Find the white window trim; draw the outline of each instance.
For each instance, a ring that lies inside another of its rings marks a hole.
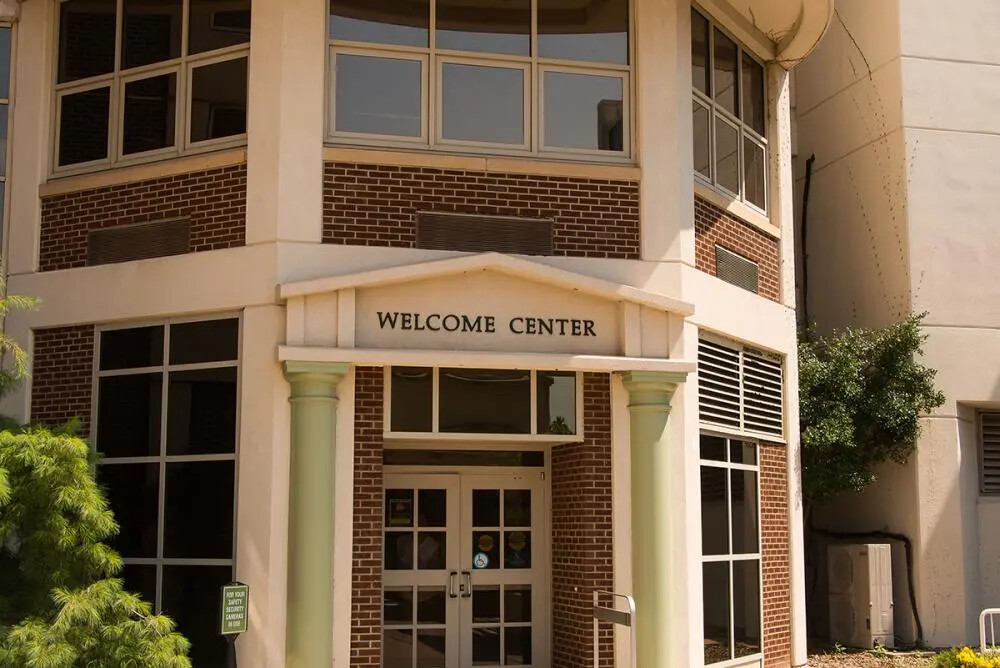
[[[757,543],[758,551],[754,553],[732,553],[733,539],[732,533],[733,525],[731,495],[731,476],[726,475],[726,507],[729,553],[721,555],[701,555],[701,563],[729,563],[729,639],[731,655],[735,650],[735,614],[733,602],[733,562],[756,560],[758,565],[758,595],[761,651],[747,656],[735,657],[725,661],[705,665],[714,668],[724,668],[757,662],[763,660],[764,642],[764,590],[762,548],[761,495],[760,457],[761,443],[758,439],[745,436],[740,437],[713,430],[702,429],[699,433],[699,445],[701,436],[714,436],[726,439],[727,443],[726,451],[727,461],[729,457],[729,441],[738,441],[753,444],[756,450],[755,465],[749,465],[699,458],[699,472],[705,466],[729,470],[740,470],[756,472]]]
[[[159,464],[156,557],[122,557],[124,565],[139,565],[156,566],[155,600],[149,603],[158,611],[162,602],[162,582],[164,566],[229,566],[235,574],[237,551],[239,468],[240,430],[242,373],[241,362],[243,343],[243,320],[239,313],[228,313],[170,319],[99,325],[95,328],[91,397],[90,443],[96,444],[100,396],[100,379],[106,377],[160,373],[164,378],[164,388],[161,394],[161,409],[159,434],[160,450],[158,455],[104,458],[98,461],[97,466],[110,466],[130,464]],[[169,558],[163,556],[166,473],[167,463],[206,462],[213,461],[234,461],[233,516],[233,532],[232,559],[201,558]],[[232,453],[221,453],[197,455],[166,455],[167,410],[169,393],[166,386],[166,377],[171,372],[216,368],[235,368],[237,377],[236,386],[237,401],[234,449]],[[169,364],[170,336],[171,326],[180,324],[235,319],[238,323],[236,359],[194,364]],[[101,338],[104,332],[158,326],[164,327],[162,365],[101,371],[100,366],[100,354]]]
[[[51,71],[55,102],[52,106],[51,130],[50,173],[53,177],[69,176],[120,167],[149,163],[181,156],[246,145],[247,133],[197,142],[190,142],[191,76],[194,67],[243,58],[249,60],[250,42],[187,55],[189,36],[189,0],[183,0],[181,22],[181,56],[166,61],[125,69],[121,68],[124,0],[117,0],[116,12],[114,68],[112,72],[58,84],[59,51],[58,24],[54,32],[53,47],[55,54]],[[125,155],[123,131],[124,115],[124,89],[127,82],[176,72],[174,123],[175,121],[174,144],[167,147]],[[62,97],[99,88],[109,88],[109,105],[107,157],[96,160],[59,166],[60,125]]]
[[[437,152],[466,153],[608,163],[634,163],[635,124],[632,85],[635,58],[635,0],[628,0],[628,65],[539,57],[537,53],[537,0],[531,2],[530,56],[438,49],[435,44],[436,6],[434,0],[430,0],[429,46],[419,47],[341,40],[326,37],[329,53],[327,83],[326,144],[417,149]],[[336,88],[335,79],[337,53],[417,60],[421,55],[421,123],[424,134],[420,137],[355,133],[335,130]],[[525,69],[525,144],[521,146],[486,142],[443,140],[440,126],[442,122],[440,72],[442,62],[450,62]],[[543,72],[552,70],[575,74],[620,77],[623,84],[622,113],[623,117],[622,152],[546,146],[542,139],[544,86]]]
[[[696,181],[747,207],[752,211],[767,218],[770,205],[770,185],[769,172],[770,148],[767,138],[759,134],[731,112],[718,105],[714,99],[692,86],[693,100],[709,111],[709,160],[710,178],[694,169]],[[737,48],[736,79],[737,99],[741,109],[744,103],[742,58],[746,55],[764,70],[764,127],[767,132],[771,112],[768,101],[766,67],[757,55],[711,14],[697,5],[692,3],[692,10],[700,14],[708,23],[708,47],[709,61],[705,64],[709,74],[710,88],[714,87],[715,33],[716,28],[733,41]],[[717,146],[716,135],[716,124],[719,119],[736,128],[738,145],[737,156],[740,192],[733,192],[718,182],[715,151]],[[745,140],[749,140],[764,150],[764,208],[760,207],[749,200],[746,195],[745,152]]]
[[[474,443],[505,443],[512,444],[529,442],[542,443],[571,443],[584,441],[583,386],[583,372],[575,372],[575,434],[537,434],[537,371],[548,371],[550,369],[530,370],[530,434],[494,434],[443,432],[439,430],[440,403],[439,378],[440,367],[432,367],[432,424],[430,432],[394,432],[391,428],[391,401],[392,365],[386,365],[383,369],[383,436],[386,440],[419,442],[424,441]]]

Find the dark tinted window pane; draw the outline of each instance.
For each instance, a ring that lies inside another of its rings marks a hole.
[[[100,378],[99,385],[96,449],[103,457],[125,457],[158,455],[160,451],[160,433],[162,373],[106,377]]]
[[[417,534],[417,569],[422,570],[441,570],[446,568],[447,544],[447,534],[443,531],[424,531]]]
[[[235,462],[231,461],[168,463],[166,474],[164,525],[164,556],[170,558],[231,558],[233,551],[234,479]]]
[[[617,151],[623,151],[623,82],[619,77],[614,77],[556,72],[545,72],[544,77],[544,144],[553,147]]]
[[[383,666],[390,667],[403,667],[408,668],[413,665],[413,630],[395,629],[393,630],[384,630],[383,635],[382,651],[383,659]]]
[[[505,660],[505,665],[531,665],[531,639],[532,629],[529,627],[509,627],[504,630]]]
[[[0,27],[0,98],[9,98],[10,71],[11,67],[11,27]]]
[[[731,488],[733,551],[736,554],[758,553],[758,509],[757,476],[756,472],[740,470],[731,470]]]
[[[473,615],[473,622],[476,623],[500,622],[500,586],[474,586],[472,599]]]
[[[700,438],[700,457],[703,459],[726,462],[727,460],[727,440],[723,438],[712,436],[702,435]]]
[[[104,464],[97,468],[98,483],[105,489],[111,510],[120,526],[120,531],[109,543],[126,558],[152,558],[157,556],[157,526],[159,490],[159,464]]]
[[[101,332],[100,370],[108,370],[157,366],[162,365],[163,351],[163,326],[156,326],[116,330],[109,330]]]
[[[500,491],[495,489],[477,489],[473,491],[472,499],[473,509],[473,527],[487,527],[500,526]]]
[[[766,204],[765,191],[765,181],[767,177],[764,149],[753,141],[748,138],[744,140],[744,168],[745,196],[747,201],[764,210]]]
[[[387,588],[383,593],[383,619],[386,624],[409,624],[413,622],[413,594],[411,589],[391,589]]]
[[[508,585],[504,587],[504,621],[509,623],[528,622],[532,621],[531,606],[531,585]]]
[[[536,373],[537,383],[537,434],[574,434],[576,430],[576,374],[568,372],[546,372],[540,371]]]
[[[436,48],[466,51],[486,52],[528,56],[530,52],[531,4],[529,0],[437,0]]]
[[[426,47],[428,43],[430,9],[428,0],[334,0],[330,4],[329,34],[333,39],[409,46]]]
[[[125,92],[123,130],[123,153],[127,155],[171,146],[175,144],[176,74],[167,74],[129,82],[125,84]]]
[[[757,465],[757,449],[755,443],[736,440],[729,441],[730,449],[730,461],[737,464],[753,465]]]
[[[707,178],[711,178],[711,164],[710,135],[711,119],[709,110],[697,102],[693,102],[693,156],[695,170]]]
[[[440,489],[420,489],[418,493],[418,526],[423,527],[443,527],[447,525],[447,491]]]
[[[410,531],[394,531],[384,533],[384,569],[389,570],[413,570],[413,544],[414,534]]]
[[[416,668],[437,668],[446,665],[446,629],[422,629],[417,633],[416,650]]]
[[[194,68],[192,76],[192,85],[190,141],[194,142],[242,134],[246,131],[247,89],[247,57]]]
[[[447,63],[442,66],[442,135],[444,139],[511,144],[523,144],[525,140],[524,107],[524,71],[519,69]]]
[[[500,569],[500,533],[496,531],[485,531],[475,530],[473,534],[472,549],[470,555],[473,569]]]
[[[8,119],[8,104],[0,104],[0,177],[6,174],[7,137]],[[3,209],[0,209],[1,214]]]
[[[705,665],[726,661],[732,658],[730,647],[730,619],[729,562],[719,562],[717,563],[704,563],[703,568],[704,641],[704,661]]]
[[[385,493],[385,527],[414,527],[414,502],[413,489],[387,489]]]
[[[116,0],[67,0],[59,4],[60,11],[58,79],[60,83],[112,72],[114,68],[116,17]]]
[[[531,531],[514,530],[516,531],[504,531],[504,568],[513,569],[530,568],[532,563],[531,554]]]
[[[738,114],[737,85],[736,79],[737,67],[737,49],[736,44],[716,28],[714,34],[714,95],[718,104],[728,111],[734,114]]]
[[[391,379],[391,425],[390,430],[396,432],[428,432],[432,430],[433,372],[431,368],[417,367],[393,367]]]
[[[628,63],[628,0],[591,0],[584,2],[569,4],[555,0],[538,0],[538,51],[542,58],[577,60],[622,64]]]
[[[746,561],[733,561],[733,609],[735,642],[734,647],[735,657],[754,655],[761,651],[761,627],[759,561],[755,559]]]
[[[59,165],[63,166],[108,158],[108,145],[110,88],[99,88],[65,95],[60,98]]]
[[[188,54],[194,54],[243,43],[248,43],[250,38],[251,6],[250,0],[190,0],[189,15]]]
[[[705,466],[701,468],[701,503],[703,555],[717,555],[729,553],[729,538],[728,511],[726,499],[726,484],[727,470],[723,468]]]
[[[238,358],[239,321],[234,319],[191,322],[172,325],[170,332],[170,364],[186,364],[219,361],[232,361]]]
[[[162,611],[177,621],[178,629],[191,643],[190,657],[194,667],[219,668],[226,665],[226,642],[219,634],[220,588],[232,580],[232,568],[228,566],[169,566],[164,566],[162,589],[163,596]]]
[[[744,122],[762,136],[765,132],[765,95],[764,72],[763,67],[746,54],[742,56],[742,70],[743,106],[742,110]]]
[[[531,527],[531,490],[504,490],[504,527]]]
[[[439,429],[443,432],[484,433],[530,433],[530,373],[526,371],[504,371],[442,368],[439,372]]]
[[[237,371],[235,367],[177,372],[170,372],[168,386],[167,455],[227,453],[235,451],[236,415],[237,398],[236,389]]]
[[[692,67],[692,83],[694,88],[708,95],[709,91],[709,61],[709,25],[707,19],[696,11],[692,10],[691,15]]]
[[[336,95],[335,116],[336,131],[418,137],[421,133],[421,62],[413,60],[338,54],[336,58],[335,87]]]
[[[500,628],[474,628],[472,631],[472,659],[473,665],[499,665],[500,661]]]
[[[383,465],[448,466],[493,466],[516,467],[545,467],[544,451],[536,451],[434,450],[388,449],[383,451]]]
[[[716,177],[717,183],[735,194],[739,194],[740,190],[739,169],[739,138],[737,130],[717,116],[715,121],[716,133],[715,155],[716,159]]]
[[[122,69],[140,66],[169,60],[180,56],[182,9],[182,2],[178,0],[124,0],[123,36],[122,41]]]
[[[432,587],[428,588],[422,587],[418,590],[417,615],[417,622],[423,624],[446,624],[446,596],[444,588]]]
[[[139,594],[143,600],[155,608],[156,582],[156,573],[157,567],[153,565],[147,565],[125,564],[120,576],[124,581],[124,588],[131,593]]]

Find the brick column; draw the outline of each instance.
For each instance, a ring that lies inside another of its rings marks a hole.
[[[790,574],[786,445],[761,443],[759,449],[760,469],[762,581],[764,668],[787,668],[790,664],[791,633],[790,598]]]

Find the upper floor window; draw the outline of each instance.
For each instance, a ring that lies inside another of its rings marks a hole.
[[[556,0],[331,0],[329,21],[331,86],[328,132],[332,138],[359,143],[389,143],[440,149],[560,155],[627,157],[630,152],[630,57],[628,0],[587,0],[571,8]]]
[[[764,68],[752,55],[700,12],[692,10],[691,31],[693,98],[693,144],[695,172],[697,177],[762,211],[767,209],[767,177],[766,100]]]
[[[155,156],[166,156],[245,141],[250,15],[250,0],[64,0],[60,5],[56,75],[56,109],[55,168],[104,167]]]

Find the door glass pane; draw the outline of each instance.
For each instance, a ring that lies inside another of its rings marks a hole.
[[[737,49],[736,44],[716,28],[714,34],[714,96],[719,105],[734,115],[738,115],[737,82]]]
[[[692,82],[694,88],[707,95],[709,94],[709,25],[707,19],[698,12],[692,9],[691,15],[692,67]]]
[[[574,434],[576,430],[576,374],[569,372],[548,372],[540,371],[536,373],[537,381],[537,434]]]
[[[173,146],[175,142],[175,116],[176,74],[167,74],[129,82],[125,84],[124,116],[123,123],[123,151],[126,155]]]
[[[124,0],[124,11],[122,49],[122,69],[136,67],[166,61],[180,56],[182,8],[182,0]]]
[[[739,142],[738,131],[720,118],[716,117],[715,123],[716,135],[715,157],[716,161],[716,177],[717,183],[735,194],[739,194],[740,190],[739,171]]]
[[[538,49],[540,57],[567,60],[576,60],[620,64],[628,64],[628,0],[588,0],[574,4],[572,9],[558,0],[538,0]]]
[[[436,15],[436,46],[440,49],[496,53],[527,56],[530,52],[531,0],[437,0]]]
[[[709,110],[698,102],[693,102],[693,154],[695,170],[707,178],[711,179],[711,167],[710,134],[711,127]]]
[[[231,558],[233,551],[233,538],[235,461],[203,461],[199,462],[168,463],[166,473],[164,524],[164,556],[170,558]]]
[[[251,0],[189,0],[188,39],[188,54],[195,54],[230,46],[249,42],[251,18]]]
[[[444,527],[447,523],[447,509],[446,505],[447,491],[435,489],[420,489],[418,493],[418,524],[422,527]]]
[[[531,613],[531,589],[530,585],[508,585],[504,587],[504,622],[509,623],[530,622],[532,618]]]
[[[472,558],[472,567],[475,569],[499,569],[499,531],[473,531]]]
[[[701,466],[701,502],[703,555],[717,555],[729,553],[729,539],[726,494],[726,485],[727,469],[709,466]]]
[[[444,588],[422,588],[418,590],[417,620],[419,624],[446,624],[446,594]]]
[[[759,575],[759,560],[733,561],[733,609],[735,642],[734,651],[736,657],[747,656],[761,652],[760,582]]]
[[[532,631],[531,627],[506,627],[504,630],[504,659],[505,665],[529,665],[531,662],[531,639]]]
[[[511,144],[525,144],[524,109],[524,71],[520,69],[446,63],[442,67],[442,113],[441,130],[443,139]]]
[[[544,73],[544,145],[554,147],[614,151],[623,151],[623,79],[616,77],[548,71]]]
[[[384,668],[413,668],[413,631],[408,629],[387,629],[383,631],[382,655]]]
[[[108,141],[110,98],[110,88],[104,87],[76,93],[67,94],[60,97],[59,154],[59,165],[64,166],[108,158]]]
[[[433,380],[433,370],[428,367],[393,367],[391,372],[390,397],[391,432],[430,432],[432,428]]]
[[[442,531],[425,531],[418,533],[417,556],[417,567],[421,570],[441,570],[446,568],[446,557],[447,533]]]
[[[158,373],[107,377],[99,379],[99,396],[96,449],[99,454],[105,457],[151,456],[160,454],[160,432],[162,375]]]
[[[416,653],[416,668],[444,668],[446,657],[446,629],[422,629],[417,632]]]
[[[109,370],[162,365],[163,358],[163,342],[164,328],[160,326],[103,331],[101,335],[100,356],[100,370]]]
[[[757,473],[753,471],[731,470],[731,487],[733,550],[734,554],[758,553],[758,531],[757,520],[758,516]]]
[[[171,364],[186,364],[219,361],[234,361],[238,358],[239,320],[234,319],[209,320],[175,324],[171,326],[169,359]]]
[[[745,194],[746,200],[764,210],[766,204],[765,194],[766,167],[763,147],[747,137],[744,141],[744,154]]]
[[[703,564],[704,648],[704,661],[705,665],[726,661],[732,658],[730,647],[730,619],[729,562],[713,562]]]
[[[385,525],[388,527],[414,527],[413,516],[414,511],[413,502],[413,490],[409,489],[388,489],[385,493],[385,502],[386,506],[385,513]]]
[[[509,371],[441,368],[439,372],[440,411],[439,426],[441,432],[480,433],[531,433],[531,394],[530,371]]]
[[[383,594],[383,619],[386,624],[413,624],[413,610],[412,589],[407,587],[398,589],[392,588],[386,588]]]
[[[116,0],[65,0],[59,3],[60,18],[59,33],[59,63],[58,82],[61,83],[112,72],[114,68],[116,19]]]
[[[237,135],[246,133],[247,91],[247,74],[248,58],[244,57],[194,68],[192,75],[192,88],[190,130],[190,141],[195,142]]]
[[[473,623],[500,623],[500,588],[497,586],[475,586],[473,589],[472,606],[473,612]]]
[[[500,526],[499,502],[500,498],[500,491],[493,489],[477,489],[472,492],[473,502],[473,526],[478,527],[496,527]]]
[[[764,104],[764,71],[762,66],[744,52],[742,59],[743,114],[742,118],[747,125],[756,131],[759,135],[764,136],[765,131]]]
[[[421,62],[417,60],[338,54],[336,58],[335,87],[336,102],[335,113],[336,131],[417,137],[421,136]]]
[[[504,490],[504,527],[531,527],[531,490]]]
[[[500,661],[500,629],[498,628],[476,628],[472,629],[472,661],[473,665],[498,665]]]
[[[514,530],[516,531],[504,531],[504,568],[511,569],[531,568],[531,531]]]
[[[167,455],[231,453],[235,451],[237,400],[236,381],[237,371],[236,367],[169,372],[167,432]]]
[[[384,570],[413,570],[413,532],[407,531],[400,532],[394,531],[384,533]]]
[[[120,527],[120,532],[108,542],[125,558],[151,558],[157,556],[157,541],[159,485],[159,464],[105,464],[97,468],[98,483],[105,489],[110,507]]]
[[[428,43],[430,8],[428,0],[333,0],[330,4],[329,34],[332,39],[420,47],[426,47]]]

